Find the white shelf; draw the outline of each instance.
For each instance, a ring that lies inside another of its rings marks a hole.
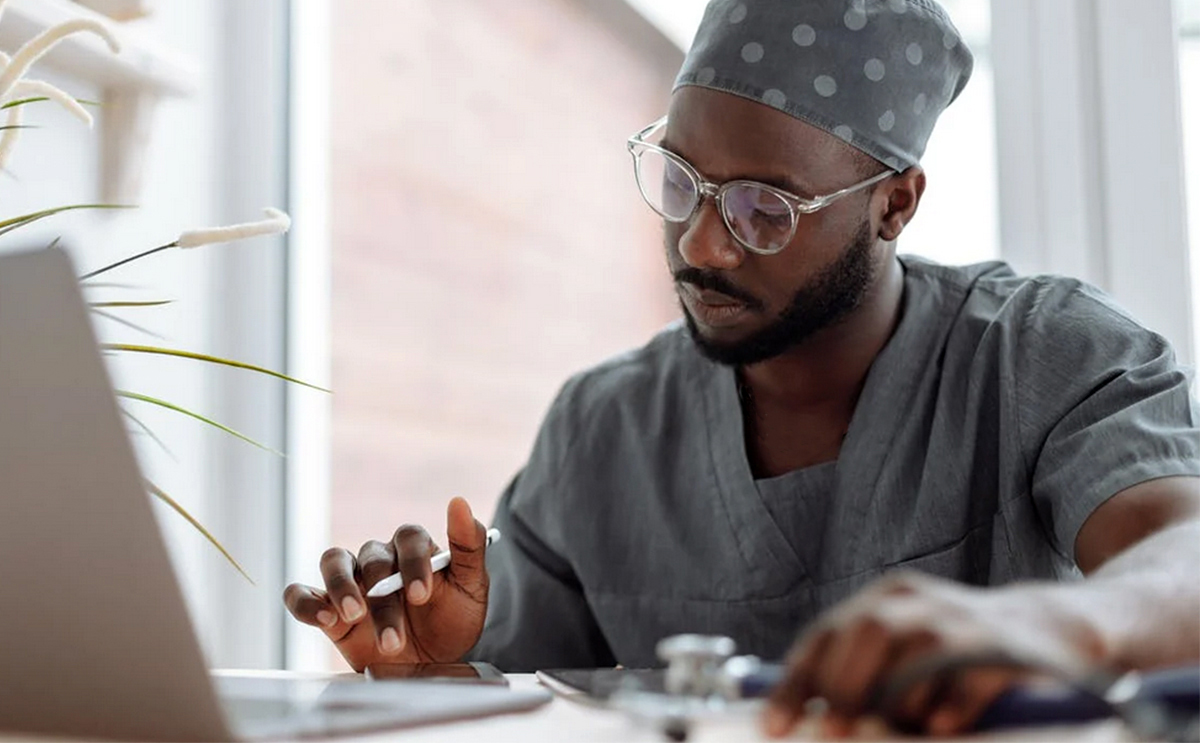
[[[68,75],[106,87],[134,88],[161,96],[186,96],[194,92],[196,76],[192,66],[185,60],[168,52],[138,32],[68,0],[9,0],[0,23],[0,48],[11,53],[21,44],[47,28],[75,18],[91,18],[106,23],[121,42],[123,51],[118,55],[112,54],[104,42],[92,34],[80,34],[64,40],[38,63]]]
[[[66,38],[34,65],[32,77],[36,78],[38,68],[45,67],[71,78],[93,84],[102,90],[102,107],[99,114],[103,149],[100,196],[109,203],[135,203],[140,190],[141,164],[148,141],[154,109],[161,98],[188,96],[196,91],[198,75],[191,63],[157,44],[138,29],[129,28],[70,0],[9,0],[0,19],[0,49],[11,54],[22,44],[48,28],[72,19],[89,18],[105,23],[121,42],[121,53],[113,54],[103,40],[86,32]]]

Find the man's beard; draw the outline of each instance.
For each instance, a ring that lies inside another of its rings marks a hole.
[[[843,320],[860,305],[873,282],[875,271],[872,259],[873,238],[868,220],[864,222],[859,231],[842,252],[836,262],[821,271],[811,282],[797,290],[788,306],[775,321],[742,340],[724,343],[711,340],[702,336],[694,319],[684,305],[683,312],[691,337],[703,355],[716,363],[732,366],[752,365],[778,356],[800,344],[817,332],[832,326]],[[688,268],[676,273],[676,281],[686,281],[702,288],[719,291],[746,302],[751,309],[762,305],[732,286],[719,275]]]

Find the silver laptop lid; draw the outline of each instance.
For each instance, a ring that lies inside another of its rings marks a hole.
[[[0,587],[7,598],[0,616],[0,730],[136,740],[225,741],[233,739],[219,707],[118,410],[69,258],[57,249],[0,256]]]

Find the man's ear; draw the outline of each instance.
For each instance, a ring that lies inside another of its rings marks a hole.
[[[926,185],[925,173],[920,166],[913,166],[894,177],[885,181],[877,193],[886,198],[885,209],[880,222],[879,237],[888,242],[896,240],[914,216],[917,210]]]

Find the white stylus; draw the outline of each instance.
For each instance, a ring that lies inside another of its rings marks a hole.
[[[373,586],[367,593],[367,597],[372,598],[382,597],[401,590],[404,585],[403,579],[400,573],[395,573],[383,579]],[[447,550],[442,550],[433,555],[430,559],[431,563],[431,571],[436,572],[441,571],[449,566],[451,559],[451,552]],[[498,529],[492,528],[487,531],[486,535],[485,548],[490,546],[501,538],[501,534]]]

